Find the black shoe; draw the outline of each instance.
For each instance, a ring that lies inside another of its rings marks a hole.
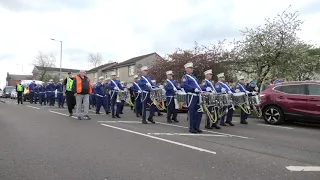
[[[123,112],[118,113],[121,114],[123,114]]]
[[[87,115],[85,115],[84,118],[86,120],[90,120],[91,118]]]
[[[223,122],[224,123],[220,123],[220,126],[225,126],[227,125]]]
[[[163,116],[163,114],[161,113],[159,114],[157,115],[159,116]]]
[[[173,121],[178,123],[179,121],[176,119],[172,119]]]
[[[63,105],[62,108],[65,108]]]
[[[58,107],[59,108],[61,108],[60,104]]]
[[[106,112],[107,116],[110,112]]]
[[[205,126],[206,129],[213,129],[213,127],[211,126]]]
[[[136,117],[140,117],[140,115],[136,115]]]
[[[217,124],[212,124],[212,126],[210,127],[217,129],[221,129],[221,127]]]
[[[155,122],[152,118],[148,118],[148,121],[152,123],[153,124],[155,124]]]
[[[195,130],[199,133],[200,133],[204,132],[200,129],[197,129]]]
[[[191,133],[195,133],[193,134],[199,133],[194,129],[190,129],[189,132]]]
[[[249,123],[245,120],[241,120],[241,122],[239,123],[243,124],[247,124]]]
[[[71,113],[70,112],[69,117],[72,117],[74,115]]]
[[[167,123],[172,123],[172,120],[169,119],[168,121],[167,119]]]
[[[142,120],[142,124],[148,124],[146,120]]]
[[[235,125],[230,121],[226,121],[226,124],[230,124],[228,125],[233,126]]]
[[[117,118],[122,118],[118,115],[116,115]]]
[[[114,114],[113,116],[112,114],[112,118],[115,118]]]
[[[77,117],[77,120],[81,120],[81,117]]]
[[[96,114],[100,114],[100,112],[96,112]]]

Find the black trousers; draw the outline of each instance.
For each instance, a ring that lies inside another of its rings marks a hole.
[[[69,113],[72,114],[73,112],[73,110],[76,104],[76,100],[73,92],[69,91],[67,91],[66,94],[66,99]]]
[[[19,105],[19,103],[23,104],[23,100],[22,95],[23,92],[19,92],[18,90],[17,95],[17,100]]]

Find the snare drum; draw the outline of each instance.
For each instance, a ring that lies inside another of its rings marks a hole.
[[[164,98],[163,91],[161,88],[153,88],[152,90],[151,88],[150,97],[151,99],[155,99],[160,101],[165,99],[162,98]]]
[[[209,106],[216,106],[214,107],[218,106],[218,94],[214,93],[211,93],[209,97]]]
[[[183,92],[177,92],[175,96],[175,97],[179,103],[186,103],[187,99],[187,94]]]
[[[232,101],[231,96],[230,94],[218,94],[217,98],[218,100],[218,104],[220,107],[224,107],[227,106],[232,105]]]
[[[201,93],[201,95],[200,95],[202,103],[209,106],[209,102],[210,94],[212,93],[204,92],[206,93]]]
[[[241,105],[246,104],[247,100],[247,95],[243,92],[237,92],[239,93],[234,93],[232,97],[232,103],[237,106],[237,105]]]
[[[127,92],[125,91],[121,91],[117,92],[117,97],[118,95],[117,99],[120,100],[125,100],[127,95]]]
[[[249,101],[249,104],[252,105],[260,105],[261,99],[259,95],[254,95],[256,96],[250,96],[248,97]]]

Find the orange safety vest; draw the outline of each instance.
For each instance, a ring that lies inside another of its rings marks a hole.
[[[79,93],[77,94],[81,93],[82,89],[82,79],[78,76],[76,76],[76,83],[77,81],[76,88],[76,93]],[[87,80],[88,78],[89,90],[89,94],[92,94],[92,87],[90,83],[90,79],[88,77]]]

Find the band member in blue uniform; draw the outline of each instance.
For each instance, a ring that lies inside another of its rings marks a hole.
[[[39,98],[39,85],[36,85],[34,89],[34,102],[36,105]]]
[[[138,84],[139,78],[138,74],[137,76],[136,74],[134,77],[134,80],[133,84],[131,88],[134,93],[134,96],[135,100],[134,98],[135,109],[136,117],[140,117],[140,114],[142,114],[142,108],[141,97],[142,91]]]
[[[40,84],[39,89],[39,104],[41,105],[45,104],[43,105],[46,105],[45,95],[46,89],[45,91],[45,86],[42,84]]]
[[[52,79],[50,81],[49,79],[49,84],[47,85],[47,89],[49,97],[48,96],[49,104],[50,106],[54,106],[55,100],[55,89],[56,89]]]
[[[119,80],[117,80],[116,72],[113,72],[112,74],[112,78],[108,84],[107,86],[110,90],[111,94],[110,100],[111,98],[111,104],[112,118],[118,117],[116,118],[121,118],[119,114],[120,114],[120,104],[121,102],[117,100],[117,96],[119,91],[124,89],[123,88],[121,85]],[[116,106],[116,113],[115,110],[115,104]]]
[[[110,105],[111,107],[110,100],[110,90],[107,86],[107,85],[110,81],[110,78],[107,78],[104,83],[104,85],[103,83],[106,94],[105,100],[107,111],[106,113],[109,114],[110,112]]]
[[[57,92],[58,107],[60,108],[60,107],[64,108],[64,99],[63,90],[63,86],[62,82],[63,84],[63,79],[60,79],[60,83],[59,81],[56,86]]]
[[[190,123],[189,132],[194,133],[202,133],[202,130],[200,130],[200,127],[203,110],[200,104],[198,103],[200,102],[199,95],[202,90],[198,83],[198,81],[196,77],[192,75],[193,71],[193,63],[188,63],[184,65],[186,73],[183,77],[181,86],[185,91],[188,94],[187,97],[188,110]]]
[[[34,79],[29,85],[28,90],[29,88],[29,95],[30,103],[33,104],[34,100],[34,90],[36,86],[35,81]]]
[[[101,106],[103,107],[107,115],[108,113],[106,102],[106,93],[105,86],[103,84],[104,77],[102,75],[100,78],[99,76],[99,81],[95,86],[95,91],[96,95],[95,93],[96,105],[96,114],[100,114],[100,110]]]
[[[238,79],[238,83],[237,83],[235,92],[243,92],[247,94],[248,95],[252,95],[252,93],[247,90],[246,87],[244,79],[244,76],[239,76]],[[248,116],[248,114],[246,114],[241,108],[241,118],[240,123],[243,124],[248,124],[247,120]]]
[[[142,105],[142,122],[143,124],[147,124],[146,117],[146,107],[149,102],[150,106],[150,112],[149,116],[148,121],[154,124],[155,123],[153,119],[153,117],[156,107],[150,98],[150,92],[152,89],[153,88],[157,87],[156,85],[152,83],[151,79],[148,75],[147,77],[148,72],[148,68],[149,67],[145,66],[140,69],[141,71],[141,76],[139,82],[138,80],[138,84],[142,91],[141,97]]]
[[[176,98],[175,100],[175,95],[179,89],[180,90],[182,89],[178,87],[176,82],[177,81],[173,80],[173,73],[171,70],[166,72],[167,78],[164,83],[164,87],[166,91],[166,95],[167,111],[167,121],[168,123],[172,123],[172,119],[175,122],[179,122],[177,119],[178,107],[176,107],[178,104]]]
[[[202,82],[202,91],[204,91],[212,93],[217,93],[217,91],[215,89],[214,85],[212,81],[212,71],[211,69],[204,72],[205,78]],[[205,127],[207,129],[211,129],[215,128],[217,129],[221,129],[217,122],[219,122],[218,121],[214,123],[210,126],[211,123],[210,122],[209,116],[207,116],[207,119]],[[212,112],[214,107],[212,106],[211,106],[208,108],[210,112]],[[216,109],[217,111],[217,108]]]
[[[163,115],[160,110],[156,107],[155,110],[156,113],[157,111],[158,116],[162,116]],[[151,80],[151,82],[159,88],[159,86],[157,86],[156,81],[157,80]],[[161,102],[160,101],[160,103],[161,103]]]
[[[231,89],[227,83],[225,82],[225,78],[224,73],[221,73],[217,75],[218,79],[218,81],[215,85],[216,91],[219,93],[225,93],[230,94],[232,95],[233,93]],[[228,125],[233,126],[235,125],[230,121],[232,120],[232,116],[233,112],[228,112],[233,110],[231,106],[229,106],[221,109],[221,111],[229,111],[227,112],[227,116],[229,115],[229,117],[227,117],[227,120],[225,123],[225,114],[220,118],[218,118],[218,121],[220,121],[220,125],[222,126],[226,126],[226,124],[230,124]]]

